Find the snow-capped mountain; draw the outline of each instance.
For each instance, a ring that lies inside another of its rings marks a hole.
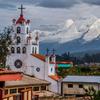
[[[100,49],[99,42],[100,44],[100,19],[95,17],[91,17],[93,18],[82,18],[77,21],[74,21],[71,19],[66,20],[63,26],[55,31],[41,31],[40,33],[41,49],[48,48],[54,48],[59,52],[57,53],[62,53],[68,51],[76,52],[81,51],[91,50]]]

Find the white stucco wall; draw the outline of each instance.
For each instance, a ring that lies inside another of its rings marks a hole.
[[[29,74],[32,73],[32,72],[29,73],[29,70],[31,71],[30,69],[28,70],[29,67],[31,67],[33,72],[33,75],[38,78],[40,79],[45,79],[45,66],[44,65],[45,64],[44,61],[41,60],[37,58],[32,56],[32,55],[27,56],[27,60],[26,60],[26,63],[27,65],[26,66],[29,66],[27,68],[26,73]],[[38,72],[36,71],[36,68],[40,68],[40,71]],[[27,70],[28,70],[28,73],[27,73]]]
[[[49,88],[50,91],[57,93],[59,93],[59,83],[56,81],[50,78],[49,76],[50,72],[49,74],[50,68],[49,70],[50,67],[47,59],[47,62],[45,64],[45,80],[46,80],[51,83],[50,87]]]

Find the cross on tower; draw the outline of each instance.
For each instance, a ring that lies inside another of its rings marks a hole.
[[[47,48],[46,50],[47,54],[46,55],[50,54],[49,53],[49,49]]]
[[[21,7],[17,9],[20,9],[21,10],[21,14],[19,15],[23,15],[23,10],[25,9],[21,3]]]

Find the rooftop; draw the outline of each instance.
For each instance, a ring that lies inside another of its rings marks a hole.
[[[40,54],[33,54],[31,55],[43,61],[45,61],[45,56]]]
[[[63,77],[56,75],[50,75],[49,77],[54,80],[57,81]]]
[[[25,16],[21,15],[20,16],[16,22],[16,24],[21,24],[25,22],[26,22],[24,17]]]
[[[21,72],[17,72],[5,69],[0,68],[0,81],[10,81],[21,80],[22,79],[22,75]]]
[[[61,81],[64,82],[68,82],[79,83],[77,82],[86,83],[96,83],[100,84],[100,76],[67,76]]]
[[[43,80],[30,76],[26,75],[23,75],[22,80],[16,81],[6,81],[5,83],[5,87],[9,87],[20,86],[30,85],[34,85],[47,84],[51,84],[47,81]]]

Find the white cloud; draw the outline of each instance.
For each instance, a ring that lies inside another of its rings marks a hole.
[[[79,19],[80,17],[89,16],[95,16],[100,17],[99,11],[100,7],[95,5],[93,5],[91,6],[85,3],[83,3],[77,4],[72,7],[68,9],[53,8],[51,9],[52,8],[38,7],[30,4],[25,3],[26,10],[23,12],[25,12],[25,16],[26,18],[30,18],[32,22],[32,29],[38,27],[40,25],[49,25],[47,24],[56,25],[61,24],[65,22],[67,18],[68,19],[73,19],[75,21]],[[0,28],[2,25],[2,27],[7,25],[11,23],[12,18],[16,18],[18,17],[20,12],[19,12],[17,8],[20,6],[17,4],[14,9],[9,8],[8,10],[8,8],[4,8],[0,9],[1,14],[0,15]],[[14,5],[17,3],[13,2]],[[2,0],[0,1],[1,2]],[[11,3],[11,0],[10,1]]]

